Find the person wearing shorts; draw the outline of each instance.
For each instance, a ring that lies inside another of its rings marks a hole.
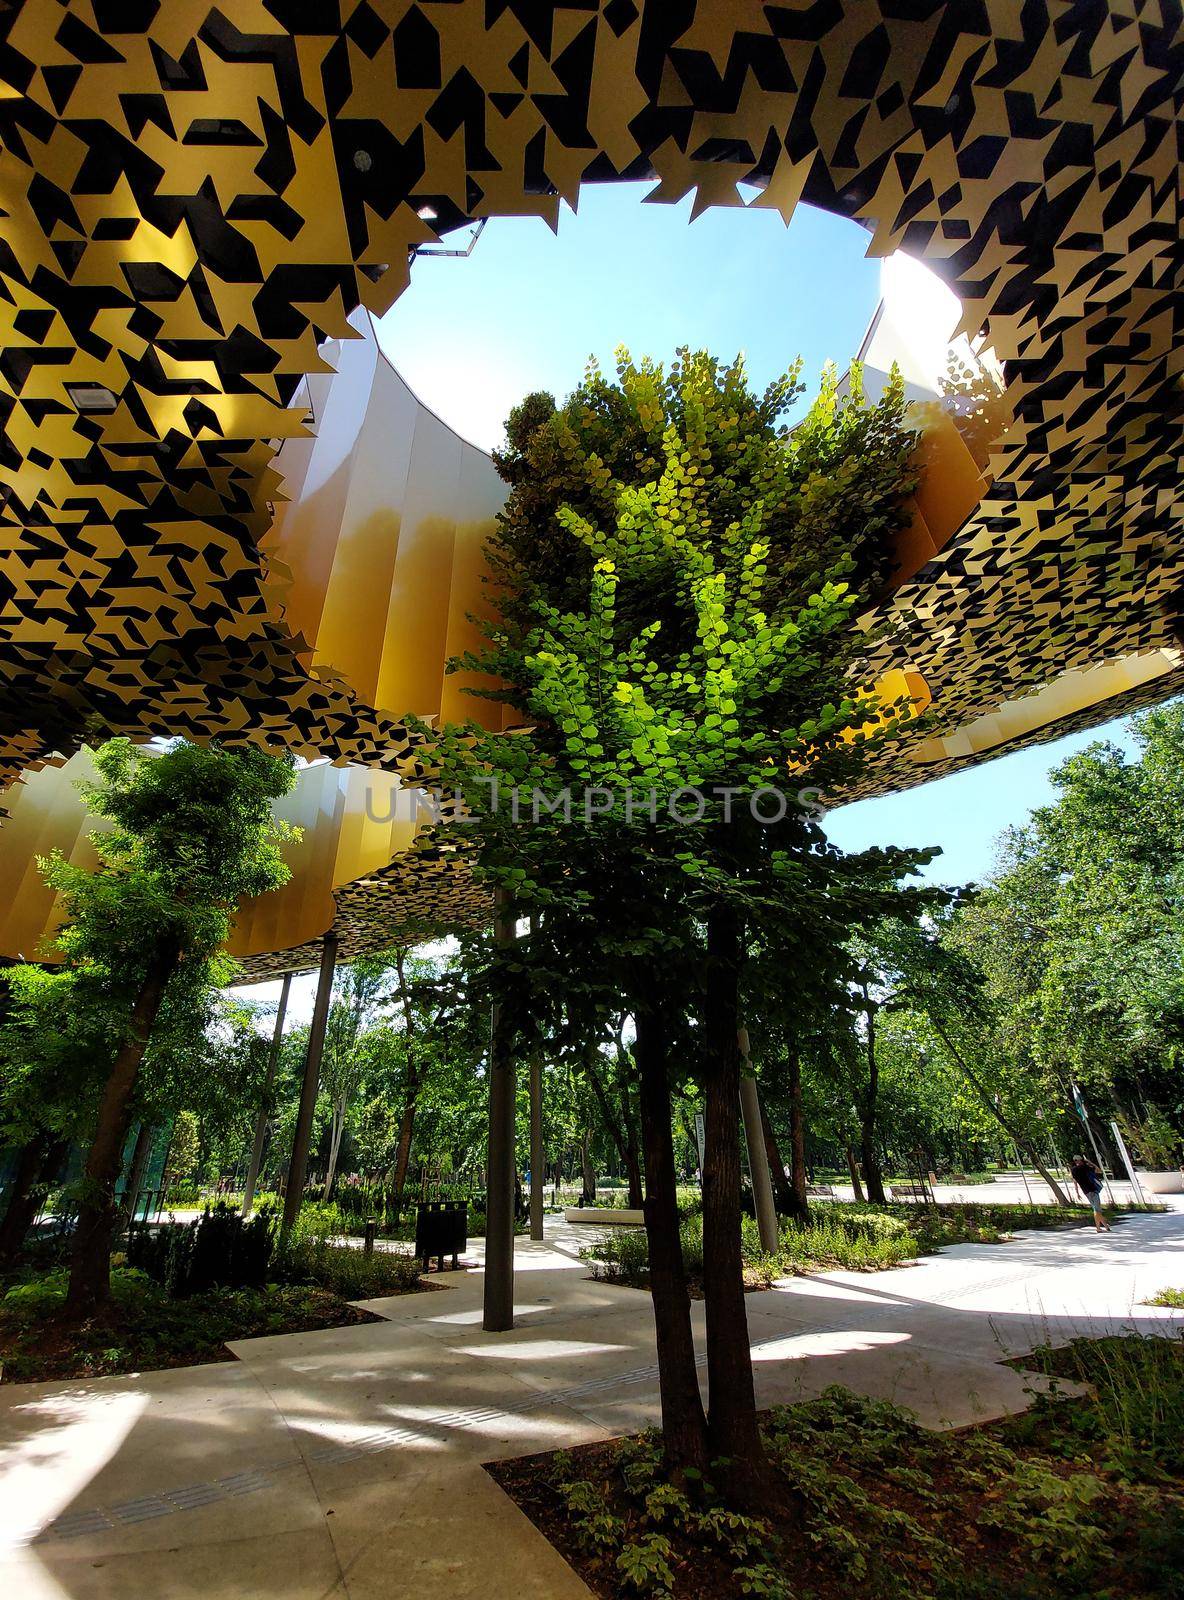
[[[1093,1212],[1096,1232],[1111,1231],[1111,1226],[1105,1216],[1102,1203],[1103,1183],[1102,1175],[1096,1165],[1079,1154],[1072,1158],[1071,1171],[1076,1184],[1090,1204]]]

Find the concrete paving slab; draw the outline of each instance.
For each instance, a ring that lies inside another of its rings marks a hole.
[[[85,1494],[87,1505],[120,1505],[128,1509],[111,1524],[122,1550],[161,1542],[158,1518],[184,1508],[195,1514],[206,1502],[233,1499],[244,1473],[256,1488],[262,1487],[261,1470],[272,1476],[299,1467],[300,1455],[285,1419],[245,1367],[228,1363],[70,1384],[4,1385],[0,1391],[0,1495],[6,1531],[42,1529],[60,1521],[68,1532],[78,1496]],[[258,1514],[279,1519],[259,1526],[293,1527],[299,1524],[299,1497],[290,1493],[272,1506],[261,1496]],[[186,1521],[205,1526],[206,1518],[192,1516]]]
[[[348,1594],[331,1538],[323,1520],[316,1528],[290,1532],[281,1539],[268,1534],[122,1554],[80,1552],[63,1545],[39,1546],[19,1557],[0,1561],[0,1592],[25,1600],[161,1600],[318,1600]]]
[[[590,1591],[527,1518],[479,1466],[473,1464],[418,1479],[395,1498],[386,1485],[374,1485],[329,1509],[332,1536],[350,1600],[388,1600],[393,1592],[411,1595],[447,1595],[450,1600],[480,1600],[513,1596],[517,1600],[590,1600]]]

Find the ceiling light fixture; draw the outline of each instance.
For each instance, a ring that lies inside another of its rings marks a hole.
[[[98,383],[69,383],[65,386],[68,395],[78,411],[85,414],[100,414],[114,412],[118,404],[118,399],[111,389]]]

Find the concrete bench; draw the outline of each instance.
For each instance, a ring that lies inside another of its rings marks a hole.
[[[833,1184],[808,1184],[806,1188],[807,1198],[822,1198],[833,1199],[838,1198]]]
[[[644,1212],[639,1209],[603,1207],[569,1207],[564,1211],[566,1222],[577,1224],[593,1224],[613,1226],[644,1226]]]

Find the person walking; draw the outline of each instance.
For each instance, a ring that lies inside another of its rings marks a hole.
[[[1102,1203],[1103,1183],[1103,1176],[1096,1165],[1079,1154],[1073,1157],[1071,1163],[1071,1170],[1074,1181],[1088,1201],[1093,1211],[1096,1233],[1112,1231],[1111,1226],[1105,1216]]]

